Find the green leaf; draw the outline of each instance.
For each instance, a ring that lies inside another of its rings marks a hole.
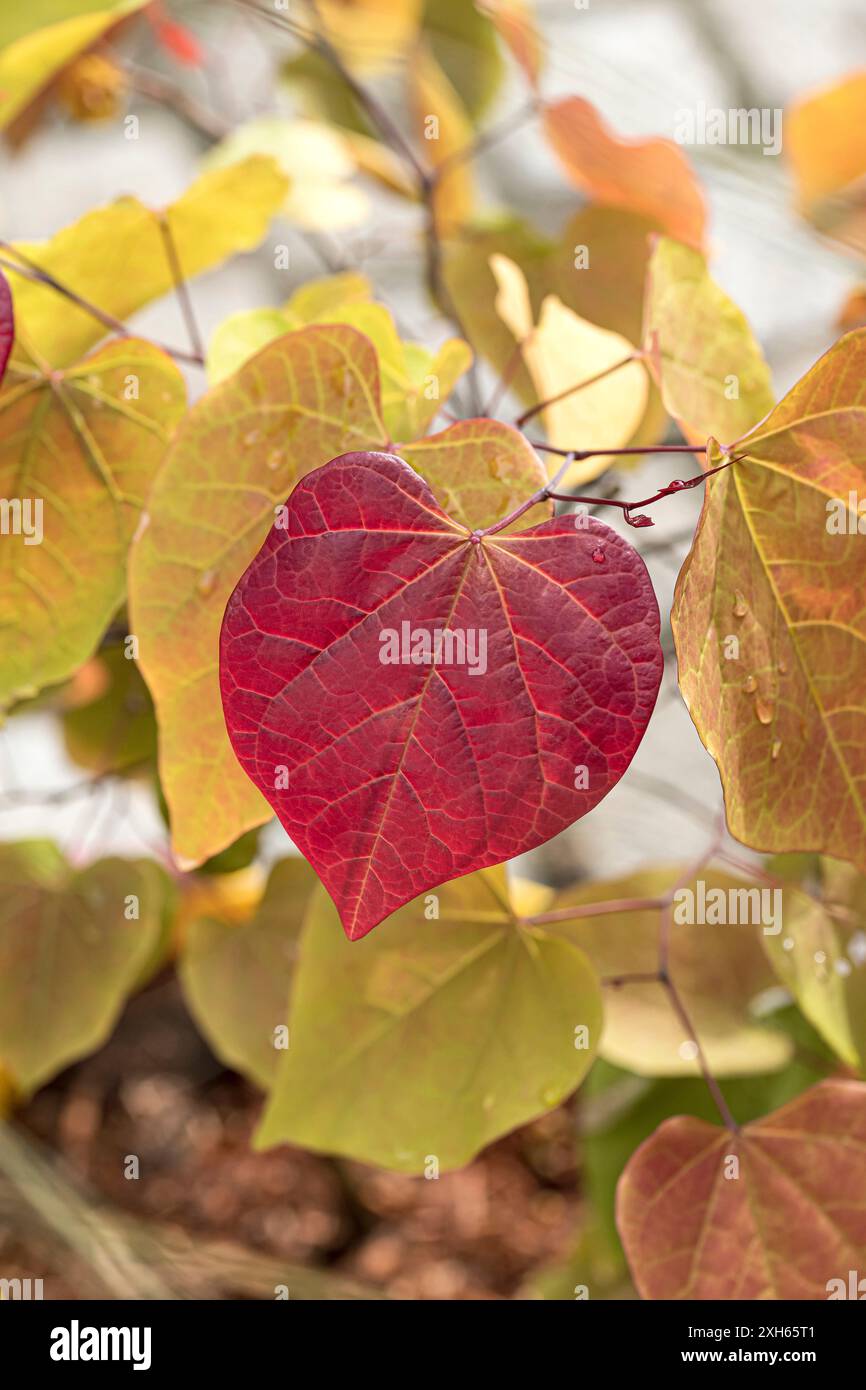
[[[53,847],[39,842],[0,846],[0,1061],[22,1093],[29,1094],[66,1066],[98,1048],[109,1037],[126,998],[146,972],[160,942],[169,887],[165,874],[152,861],[103,860],[76,874]]]
[[[581,1082],[593,1055],[601,1024],[600,991],[588,962],[578,949],[518,924],[509,905],[504,870],[494,869],[464,877],[405,907],[361,942],[347,942],[330,899],[321,889],[313,899],[306,924],[290,1012],[290,1041],[255,1142],[259,1148],[283,1142],[345,1155],[402,1172],[420,1173],[434,1157],[442,1171],[463,1165],[492,1140],[560,1103]]]
[[[504,68],[494,26],[474,5],[466,0],[427,0],[422,21],[422,28],[436,59],[460,97],[470,116],[477,121],[490,106],[501,84]]]
[[[136,661],[127,657],[123,644],[106,646],[93,660],[87,674],[97,687],[92,697],[63,711],[62,718],[63,737],[67,753],[74,762],[97,775],[139,767],[156,757],[156,726],[149,693],[139,673]]]
[[[787,893],[784,933],[764,939],[764,948],[779,977],[813,1025],[843,1061],[861,1071],[866,1070],[866,886],[866,879],[848,864],[824,859],[820,867],[821,900],[796,890]]]
[[[92,652],[125,595],[127,550],[172,428],[185,408],[184,382],[173,362],[155,347],[131,338],[111,343],[71,369],[45,374],[17,351],[8,369],[0,399],[0,496],[21,501],[22,528],[27,520],[25,502],[32,506],[27,530],[5,537],[0,552],[0,627],[4,647],[0,666],[0,708],[70,675]]]
[[[286,1025],[290,989],[298,955],[300,933],[311,894],[319,883],[305,859],[294,858],[281,861],[272,869],[262,901],[251,919],[241,923],[209,917],[199,919],[190,924],[179,966],[180,977],[187,1003],[196,1023],[218,1057],[267,1091],[274,1083],[281,1054],[275,1045],[275,1030]]]

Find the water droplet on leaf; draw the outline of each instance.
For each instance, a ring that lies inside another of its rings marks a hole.
[[[758,720],[764,725],[770,724],[774,716],[775,708],[773,701],[767,699],[761,696],[758,696],[755,703],[755,710]]]
[[[735,596],[733,607],[734,616],[741,618],[747,614],[748,610],[748,606],[745,598],[741,591],[737,590]]]
[[[198,593],[204,598],[208,597],[213,593],[216,582],[217,572],[213,569],[203,571],[198,580],[196,586]]]
[[[756,693],[757,683],[755,676],[750,674],[742,683],[742,688],[745,693],[750,694]]]
[[[605,559],[605,553],[603,549],[599,547],[594,550],[591,557],[594,563],[599,564],[604,563]]]

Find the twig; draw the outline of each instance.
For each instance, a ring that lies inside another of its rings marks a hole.
[[[204,343],[197,323],[187,283],[184,277],[174,238],[166,212],[161,210],[158,214],[158,221],[179,304],[183,315],[194,356],[204,362],[205,356]]]
[[[512,134],[538,112],[540,104],[538,98],[534,96],[516,112],[512,112],[499,123],[480,133],[478,137],[463,147],[450,153],[436,168],[431,177],[435,185],[456,166],[473,160],[504,138]]]
[[[219,116],[203,106],[176,85],[160,74],[141,68],[124,58],[119,58],[128,78],[130,88],[139,95],[171,109],[197,131],[212,142],[220,141],[230,133],[232,127]]]
[[[628,364],[642,359],[644,355],[643,351],[637,350],[620,360],[590,377],[568,387],[555,395],[537,403],[522,413],[515,421],[515,425],[518,429],[535,416],[545,410],[550,406],[604,379]]]
[[[10,261],[4,257],[0,257],[0,267],[15,273],[22,278],[49,288],[67,299],[92,317],[110,332],[122,338],[129,338],[131,335],[124,322],[83,297],[32,261],[10,243],[0,240],[0,248],[18,258],[18,261]],[[155,346],[176,360],[199,366],[204,366],[204,356],[172,348],[154,341]]]

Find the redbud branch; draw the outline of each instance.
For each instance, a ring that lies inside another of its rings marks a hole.
[[[431,182],[435,185],[456,166],[473,160],[504,138],[512,134],[533,116],[537,114],[540,105],[537,97],[533,96],[525,105],[509,115],[497,124],[480,133],[477,138],[461,148],[451,152],[430,174]]]
[[[195,314],[187,282],[184,276],[174,237],[166,213],[161,210],[158,215],[158,221],[177,297],[186,326],[194,356],[204,362],[205,354],[204,345]]]
[[[0,239],[0,248],[19,258],[15,262],[0,257],[0,267],[10,271],[31,282],[43,285],[60,294],[83,311],[89,314],[107,330],[125,338],[131,335],[123,322],[59,281],[51,274],[32,261],[11,244]],[[204,359],[201,355],[171,348],[159,343],[154,344],[174,359],[199,366],[204,366]]]
[[[516,427],[520,428],[529,420],[552,405],[587,387],[599,382],[628,364],[641,359],[644,355],[642,351],[637,350],[590,377],[568,387],[551,397],[537,403],[522,413],[514,422]]]

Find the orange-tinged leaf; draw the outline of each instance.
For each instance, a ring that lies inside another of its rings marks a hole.
[[[477,8],[488,16],[532,87],[537,88],[543,62],[542,38],[535,24],[531,9],[525,0],[477,0]]]
[[[706,209],[699,183],[680,147],[664,138],[623,140],[611,131],[593,106],[583,98],[568,97],[547,105],[544,116],[545,128],[552,147],[573,183],[599,201],[625,207],[659,221],[671,235],[699,249],[705,237]]]
[[[269,817],[267,804],[239,767],[226,736],[218,689],[218,640],[223,611],[236,582],[258,550],[286,496],[300,477],[348,449],[380,446],[386,438],[380,415],[378,371],[374,349],[367,339],[349,326],[311,326],[275,340],[197,403],[179,429],[148,501],[149,523],[131,553],[130,600],[133,629],[140,642],[141,665],[156,706],[160,738],[160,775],[171,816],[174,850],[182,861],[202,862]]]
[[[852,288],[847,295],[837,317],[837,327],[844,332],[857,328],[866,326],[866,285],[861,284]]]
[[[863,1270],[866,1247],[866,1086],[857,1082],[831,1079],[816,1085],[779,1110],[733,1133],[690,1117],[668,1119],[636,1152],[621,1177],[617,1195],[617,1222],[638,1292],[646,1299],[731,1300],[784,1299],[815,1300],[847,1296],[849,1270]]]
[[[502,256],[493,256],[490,264],[500,288],[496,302],[498,312],[522,347],[522,355],[534,383],[539,400],[553,400],[542,414],[550,442],[557,447],[581,449],[624,447],[631,440],[644,418],[649,392],[649,379],[642,363],[628,360],[635,348],[623,338],[582,319],[552,294],[544,299],[538,323],[534,325],[528,287],[520,267]],[[609,465],[610,455],[602,455],[573,464],[563,481],[567,488],[598,476]],[[559,468],[559,460],[549,464],[551,474]],[[583,382],[591,383],[575,391],[569,389]],[[560,400],[553,399],[568,391]]]
[[[133,338],[113,342],[73,367],[46,376],[16,347],[0,396],[0,496],[20,504],[21,531],[5,536],[0,547],[0,629],[4,653],[0,665],[0,707],[68,677],[93,651],[125,594],[127,550],[173,427],[185,408],[184,382],[175,364],[157,348]]]
[[[795,103],[785,115],[785,151],[793,171],[801,207],[808,211],[820,199],[839,192],[866,174],[866,70],[858,72]]]
[[[866,491],[866,330],[839,339],[752,433],[736,444],[737,463],[709,481],[694,544],[678,579],[672,615],[681,690],[703,742],[721,768],[730,832],[749,845],[768,850],[821,850],[866,868],[866,713],[861,696],[866,680],[866,620],[864,616],[862,543],[856,499]],[[707,458],[710,466],[722,460],[714,443]]]
[[[26,256],[90,302],[121,319],[172,290],[174,279],[160,222],[160,215],[129,196],[90,212],[43,244],[21,244],[20,249]],[[287,181],[271,159],[255,155],[247,160],[203,174],[165,212],[182,271],[187,279],[208,269],[235,253],[258,245],[286,195]],[[34,349],[53,366],[67,366],[105,336],[105,328],[89,313],[60,298],[53,288],[11,275],[17,323]]]
[[[474,131],[460,98],[427,46],[420,43],[409,65],[410,99],[417,129],[423,143],[423,151],[434,170],[451,163],[439,179],[433,197],[433,211],[439,236],[446,237],[458,230],[471,216],[475,199],[471,160],[454,158],[473,143]]]

